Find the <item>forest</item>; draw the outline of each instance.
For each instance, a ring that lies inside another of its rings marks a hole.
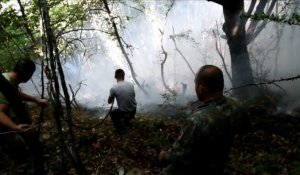
[[[4,151],[5,138],[12,138],[12,134],[28,135],[34,133],[36,137],[35,146],[39,147],[39,156],[42,160],[37,165],[44,170],[41,174],[56,175],[74,174],[81,175],[158,175],[169,165],[160,161],[160,150],[168,150],[172,148],[193,109],[194,105],[200,101],[195,85],[200,68],[205,65],[215,65],[222,70],[224,77],[224,96],[237,99],[245,108],[249,117],[249,127],[245,133],[234,135],[228,159],[225,164],[224,173],[230,175],[300,175],[300,97],[299,93],[300,83],[300,49],[300,0],[130,0],[0,0],[0,73],[0,91],[12,107],[13,114],[31,124],[27,131],[18,131],[2,129],[5,125],[2,113],[2,103],[0,95],[0,175],[19,175],[40,174],[35,172],[36,168],[35,156],[27,148],[23,152],[17,143],[9,145],[11,153]],[[134,86],[136,102],[136,112],[131,126],[121,133],[116,132],[111,112],[118,107],[117,102],[107,103],[112,87],[117,83],[115,73],[116,69],[123,69],[125,73],[125,80]],[[16,63],[25,58],[30,58],[34,63],[36,68],[31,78],[15,89],[3,79],[5,73],[13,70]],[[20,100],[19,90],[37,98],[26,104]],[[37,105],[33,102],[38,98],[47,100],[47,105]],[[200,171],[193,174],[212,174]]]

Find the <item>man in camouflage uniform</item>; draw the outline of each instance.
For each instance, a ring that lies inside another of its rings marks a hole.
[[[28,153],[27,148],[29,147],[33,153],[36,163],[41,164],[39,154],[41,154],[37,135],[31,128],[31,124],[29,119],[24,120],[24,119],[28,113],[22,107],[22,111],[18,111],[16,107],[17,103],[15,102],[23,100],[34,102],[40,106],[44,106],[47,104],[47,100],[34,97],[26,94],[18,90],[19,84],[27,82],[32,76],[35,70],[35,64],[31,60],[27,59],[22,59],[16,63],[13,71],[1,74],[1,85],[2,85],[0,93],[0,155],[2,159],[0,163],[0,174],[2,173],[1,170],[8,169],[14,165],[11,160],[15,160],[14,164],[16,165],[22,162],[26,161],[27,153]],[[39,171],[35,174],[41,174]],[[14,98],[11,97],[13,94]]]
[[[241,106],[237,100],[223,96],[223,91],[224,83],[222,71],[218,67],[211,65],[206,65],[199,70],[195,78],[195,90],[198,98],[202,103],[198,105],[196,109],[187,119],[186,125],[175,142],[170,150],[166,151],[161,151],[158,159],[172,164],[163,170],[162,175],[181,175],[202,174],[217,175],[224,174],[224,167],[229,155],[231,145],[235,134],[240,132],[248,125],[248,115],[245,109]]]

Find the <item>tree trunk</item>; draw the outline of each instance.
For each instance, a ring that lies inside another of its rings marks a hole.
[[[173,42],[175,47],[175,50],[180,54],[182,58],[185,62],[194,76],[195,76],[195,73],[191,66],[186,58],[180,50],[177,45],[175,38],[174,27],[173,30],[173,35],[170,36],[170,38]]]
[[[161,63],[161,75],[163,84],[166,90],[170,92],[170,93],[174,95],[177,93],[169,87],[165,81],[164,74],[164,65],[167,60],[168,56],[168,55],[163,46],[163,34],[164,32],[160,30],[161,34],[161,45],[162,53],[164,56],[164,57]]]
[[[249,26],[246,33],[245,25],[248,19],[240,15],[244,12],[244,0],[227,1],[223,0],[208,0],[219,4],[223,6],[223,10],[224,14],[225,22],[223,26],[223,29],[228,39],[227,41],[228,43],[231,56],[232,76],[233,83],[233,87],[237,87],[245,85],[254,83],[254,79],[251,67],[247,45],[254,40],[263,29],[267,23],[266,20],[257,28],[258,21],[252,21]],[[234,94],[241,97],[246,96],[253,95],[253,88],[249,88],[245,87],[234,90]],[[266,6],[268,1],[260,1],[259,2],[256,8],[255,13],[259,13],[263,12]],[[248,10],[247,15],[251,15],[255,8],[255,6],[258,1],[256,0],[252,0]],[[272,0],[269,7],[268,6],[267,14],[271,14],[275,4],[278,0]]]
[[[223,29],[226,34],[231,57],[232,77],[232,81],[233,87],[243,86],[242,85],[254,83],[254,79],[250,62],[249,55],[247,47],[247,42],[245,26],[245,18],[240,15],[244,12],[244,5],[243,0],[240,0],[240,4],[234,9],[232,7],[228,9],[226,6],[223,6],[223,10],[224,14],[225,22],[223,26]],[[237,97],[240,97],[250,95],[250,88],[241,88],[235,90],[234,93]]]
[[[243,85],[248,84],[254,83],[254,79],[250,62],[247,46],[246,30],[245,29],[246,19],[241,15],[244,11],[244,0],[237,0],[233,2],[229,1],[221,0],[207,0],[212,1],[219,4],[223,6],[223,10],[225,21],[223,25],[223,29],[226,34],[231,57],[232,81],[233,87],[238,87]],[[250,96],[250,88],[239,88],[234,90],[234,95],[238,97]]]
[[[47,45],[49,55],[49,59],[51,70],[51,84],[54,83],[54,89],[53,97],[49,94],[51,102],[54,107],[54,118],[55,116],[57,130],[58,130],[61,147],[63,151],[71,161],[76,170],[78,175],[86,175],[87,172],[81,161],[80,157],[79,157],[77,152],[74,148],[74,142],[73,144],[74,135],[72,131],[71,121],[70,117],[71,113],[70,106],[70,100],[68,95],[63,73],[59,58],[59,54],[56,41],[53,33],[48,9],[48,5],[47,0],[39,0],[39,5],[41,10],[44,28],[45,28]],[[71,147],[68,147],[65,141],[64,133],[62,131],[62,125],[60,120],[63,116],[63,108],[61,103],[59,93],[60,95],[60,88],[57,73],[56,71],[57,67],[59,72],[64,93],[67,107],[67,116],[69,127],[69,132],[71,139]],[[75,157],[72,155],[75,154]],[[63,155],[62,158],[63,160]]]

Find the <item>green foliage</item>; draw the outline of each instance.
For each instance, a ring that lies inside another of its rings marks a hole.
[[[5,4],[6,2],[2,1],[3,8],[1,9],[0,18],[0,39],[1,43],[0,50],[0,59],[1,57],[0,64],[6,69],[10,69],[15,62],[17,60],[21,58],[28,57],[35,59],[37,58],[37,51],[40,46],[40,43],[35,42],[31,39],[29,35],[31,35],[28,30],[32,33],[33,37],[38,42],[40,37],[39,26],[39,17],[38,8],[34,1],[29,1],[25,3],[22,0],[21,2],[24,9],[25,16],[24,17],[19,9],[19,4],[16,3],[14,6]],[[26,26],[28,27],[26,31]]]
[[[300,160],[298,161],[293,162],[293,168],[291,172],[292,175],[300,175]]]
[[[41,40],[42,34],[42,28],[40,12],[39,8],[38,1],[21,1],[22,5],[24,8],[25,18],[22,14],[18,7],[18,4],[12,5],[7,5],[8,1],[2,1],[0,8],[0,43],[1,41],[0,50],[0,66],[6,69],[10,69],[17,59],[21,58],[25,56],[33,59],[37,58],[37,54],[42,51],[42,44]],[[86,1],[75,1],[72,3],[64,1],[49,0],[50,17],[52,22],[54,32],[56,36],[60,35],[67,31],[75,28],[82,25],[83,21],[86,20],[86,16],[85,11]],[[33,41],[31,37],[31,32],[35,41]],[[59,45],[66,44],[61,42],[60,40]]]
[[[248,15],[244,14],[244,16],[252,19],[253,20],[265,20],[265,19],[276,22],[283,23],[291,25],[300,25],[300,14],[298,13],[293,13],[293,14],[289,16],[285,15],[278,16],[273,14],[269,15],[264,13],[259,13],[261,14]]]
[[[54,5],[50,8],[50,14],[52,22],[52,24],[58,33],[59,32],[64,32],[64,30],[71,29],[80,26],[85,19],[86,21],[86,16],[85,11],[84,4],[79,3],[75,3],[75,0],[72,4],[65,1],[61,1],[58,3],[50,3]]]
[[[19,12],[15,10],[11,5],[6,8],[1,9],[0,20],[0,43],[1,41],[0,50],[0,65],[5,69],[10,69],[17,59],[25,56],[29,56],[33,54],[31,47],[31,44],[26,33],[26,31],[23,27],[24,20],[23,19],[20,15],[21,15]]]

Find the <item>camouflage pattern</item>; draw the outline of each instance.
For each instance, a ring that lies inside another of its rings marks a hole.
[[[173,175],[180,174],[182,175],[195,174],[195,172],[213,174],[223,174],[224,170],[224,166],[228,157],[234,135],[243,131],[248,126],[248,114],[246,111],[238,101],[232,98],[222,97],[220,99],[199,105],[195,111],[188,117],[184,128],[175,142],[172,149],[167,152],[166,160],[172,164],[161,172],[162,175]]]

